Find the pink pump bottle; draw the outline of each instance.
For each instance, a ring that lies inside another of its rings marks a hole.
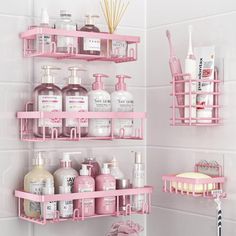
[[[89,175],[89,171],[88,167],[90,167],[90,165],[84,164],[82,164],[82,168],[80,170],[80,176],[77,176],[74,182],[74,193],[83,192],[91,192],[95,191],[95,179],[90,176]],[[90,199],[84,199],[83,202],[84,200],[83,204],[84,208],[82,210],[82,200],[76,200],[75,203],[74,207],[75,209],[79,209],[79,212],[80,216],[91,216],[95,214],[95,199],[88,198]]]
[[[102,171],[101,169],[102,174],[96,177],[96,191],[104,191],[115,190],[116,188],[116,181],[114,177],[110,174],[109,163],[103,163]],[[114,214],[116,209],[116,201],[115,197],[106,197],[102,198],[97,198],[96,201],[96,214],[103,215],[110,214]]]
[[[91,169],[90,167],[91,177],[93,177],[95,179],[99,174],[100,176],[100,172],[101,172],[99,163],[97,162],[95,157],[88,157],[86,158],[85,158],[82,164],[85,164],[90,165]]]

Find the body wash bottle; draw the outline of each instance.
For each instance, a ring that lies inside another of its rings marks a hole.
[[[34,167],[33,168],[24,178],[24,191],[27,192],[39,195],[42,195],[43,191],[43,187],[45,186],[45,182],[46,182],[48,178],[53,185],[53,177],[44,167],[44,160],[42,154],[42,152],[38,152],[36,158],[33,159],[33,163]],[[27,217],[39,218],[40,216],[41,209],[40,204],[39,202],[30,201],[28,200],[24,200],[24,211]]]
[[[101,175],[97,176],[96,179],[96,191],[106,191],[115,190],[116,188],[116,181],[114,177],[110,174],[110,170],[108,167],[109,163],[103,163],[103,166],[101,171]],[[110,197],[96,198],[96,214],[104,215],[105,214],[113,214],[115,213],[116,205],[116,198],[112,196]]]
[[[91,192],[95,191],[95,180],[90,175],[89,177],[89,172],[88,167],[90,166],[86,164],[82,164],[82,168],[80,170],[80,176],[77,176],[74,183],[74,193],[83,192]],[[83,202],[82,204],[82,200],[76,200],[75,203],[75,209],[80,209],[80,217],[82,214],[86,217],[87,216],[91,216],[95,214],[95,199],[91,198],[87,198],[83,200]],[[83,210],[82,208],[83,206]]]
[[[112,112],[133,112],[134,108],[134,103],[132,94],[126,90],[126,85],[124,81],[126,79],[132,78],[131,77],[124,75],[120,75],[116,76],[119,82],[115,85],[115,90],[111,95]],[[128,137],[132,136],[133,130],[133,120],[131,119],[115,119],[114,122],[114,136],[121,137]]]
[[[60,69],[52,66],[43,66],[42,69],[44,70],[44,74],[42,77],[42,83],[34,89],[34,111],[47,112],[57,112],[62,111],[62,94],[60,88],[55,85],[54,82],[55,78],[54,77],[51,73],[51,69],[52,70]],[[61,136],[62,130],[62,123],[61,119],[48,119],[50,118],[44,119],[41,118],[34,121],[34,134],[37,136],[41,137],[45,134],[45,137],[52,137],[53,134],[57,133],[57,137]],[[45,131],[44,133],[44,129],[45,127]]]
[[[108,76],[101,74],[94,74],[95,80],[95,81],[92,85],[92,89],[93,90],[88,93],[89,103],[89,111],[94,112],[110,112],[111,110],[111,99],[110,95],[106,90],[105,92],[104,87],[102,81],[101,81],[103,77],[107,78]],[[109,119],[89,119],[89,136],[102,137],[110,136],[111,132],[111,120]]]
[[[57,52],[68,53],[77,53],[78,51],[77,37],[60,36],[56,36]],[[77,25],[71,20],[72,14],[65,10],[61,10],[60,13],[61,20],[56,23],[56,29],[58,29],[70,31],[76,31],[77,29]]]
[[[63,99],[63,111],[70,112],[88,112],[88,99],[87,92],[86,88],[82,87],[81,84],[81,77],[78,76],[78,71],[85,71],[85,70],[78,67],[69,67],[69,69],[71,73],[70,77],[68,79],[68,85],[66,86],[62,89]],[[63,120],[63,135],[67,137],[71,137],[73,136],[72,129],[76,129],[76,133],[79,137],[80,134],[83,137],[87,135],[88,131],[88,119],[80,119],[80,122],[76,119],[70,118],[68,118]],[[78,128],[79,126],[79,122],[80,124],[80,129]]]
[[[101,47],[101,40],[98,38],[90,38],[84,37],[86,38],[80,38],[79,42],[80,52],[82,54],[96,55],[100,55]],[[80,31],[91,32],[100,32],[100,31],[95,25],[95,18],[96,18],[100,17],[96,15],[85,15],[86,19],[85,26],[83,26],[80,30]]]

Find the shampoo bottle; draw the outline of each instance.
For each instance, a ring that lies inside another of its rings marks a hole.
[[[44,70],[44,74],[42,77],[41,81],[41,85],[37,86],[34,90],[34,111],[47,112],[57,112],[62,111],[62,94],[60,88],[58,87],[54,84],[55,80],[55,77],[51,74],[51,70],[57,70],[60,68],[56,68],[52,66],[43,66],[42,69]],[[53,136],[53,137],[57,136],[58,137],[61,135],[62,131],[62,123],[61,119],[48,119],[50,118],[45,119],[39,118],[41,119],[36,119],[34,123],[34,134],[37,136],[41,137],[44,135],[49,138]],[[45,133],[43,132],[45,127]]]
[[[109,163],[103,163],[103,166],[101,171],[101,175],[97,176],[96,179],[96,191],[108,191],[115,190],[116,188],[116,181],[114,177],[110,174],[110,170],[108,167]],[[104,215],[105,214],[113,214],[115,213],[116,205],[116,200],[114,196],[110,197],[96,198],[96,214]]]
[[[77,153],[71,152],[67,152],[63,154],[63,159],[61,159],[60,164],[60,168],[54,172],[53,177],[54,175],[55,183],[55,187],[56,193],[59,193],[59,187],[64,185],[62,184],[66,181],[67,181],[67,185],[70,186],[71,190],[73,189],[74,181],[77,176],[78,176],[78,172],[74,169],[72,167],[72,162],[70,158],[70,155],[75,154],[80,154],[80,152],[75,152]]]
[[[42,195],[43,191],[43,188],[47,179],[50,179],[51,184],[53,185],[53,177],[44,167],[44,161],[42,152],[38,152],[36,158],[33,159],[33,163],[34,167],[33,168],[24,178],[24,191],[27,192],[39,195]],[[24,211],[27,217],[39,218],[40,216],[41,209],[40,204],[39,202],[30,201],[28,200],[24,200]]]
[[[107,78],[108,76],[107,75],[99,74],[94,74],[95,80],[95,81],[92,85],[92,89],[93,90],[88,93],[89,101],[89,111],[94,112],[110,112],[111,110],[111,100],[110,95],[106,90],[105,92],[103,84],[102,82],[102,78]],[[93,136],[102,137],[110,136],[111,132],[111,120],[102,118],[103,119],[89,119],[89,136]]]
[[[79,43],[80,49],[80,53],[83,54],[96,55],[100,55],[101,47],[101,40],[98,38],[80,38]],[[93,32],[100,32],[100,31],[95,25],[95,18],[96,18],[100,17],[96,15],[85,15],[86,19],[85,26],[83,26],[80,30],[80,31]]]
[[[89,177],[89,172],[88,167],[90,166],[86,164],[82,164],[82,167],[80,171],[80,176],[77,176],[74,183],[74,193],[83,192],[91,192],[95,191],[95,180],[90,175]],[[82,200],[76,200],[75,203],[75,207],[76,209],[80,209],[80,216],[82,216],[82,213],[85,217],[87,216],[91,216],[95,214],[95,199],[91,198],[87,198],[83,200],[83,202],[82,204]],[[83,206],[83,210],[82,208]]]
[[[112,112],[133,112],[134,108],[134,104],[133,95],[129,92],[126,89],[126,85],[124,81],[126,79],[132,78],[131,77],[124,75],[120,75],[116,76],[119,82],[115,85],[115,90],[111,95]],[[133,130],[133,120],[131,119],[115,119],[114,122],[114,136],[123,137],[128,137],[132,136]]]
[[[82,87],[81,84],[81,77],[78,76],[78,71],[85,71],[85,70],[78,67],[69,67],[69,71],[72,73],[68,79],[68,85],[66,86],[62,89],[63,99],[63,111],[70,112],[87,112],[88,110],[88,99],[87,92],[86,88]],[[88,119],[80,119],[80,123],[78,119],[68,118],[63,120],[63,135],[67,137],[74,137],[74,135],[72,131],[75,130],[77,136],[81,135],[83,137],[87,135],[88,131]],[[79,122],[80,124],[80,130],[79,127]]]

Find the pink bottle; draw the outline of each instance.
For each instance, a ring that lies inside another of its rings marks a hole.
[[[90,172],[91,177],[95,178],[94,179],[99,175],[100,175],[101,172],[99,163],[97,162],[95,157],[88,157],[86,158],[85,158],[82,164],[87,164],[91,166],[90,170],[91,174]]]
[[[109,163],[103,163],[102,171],[101,169],[102,174],[96,177],[96,191],[104,191],[115,190],[116,188],[116,181],[114,177],[110,174],[110,170],[108,167]],[[96,201],[96,214],[102,215],[107,214],[114,214],[116,209],[116,201],[115,197],[106,197],[102,198],[97,198]]]
[[[91,165],[82,164],[82,168],[80,170],[80,176],[77,176],[74,182],[74,193],[83,192],[91,192],[95,191],[95,180],[90,175],[89,177],[89,172],[88,167]],[[80,216],[91,216],[95,214],[95,199],[94,199],[88,198],[90,199],[84,199],[84,207],[82,210],[82,200],[76,200],[75,203],[74,207],[75,209],[79,209],[79,212]]]

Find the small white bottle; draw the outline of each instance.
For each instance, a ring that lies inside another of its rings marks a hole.
[[[114,157],[113,157],[110,164],[109,163],[110,174],[116,179],[123,179],[124,177],[124,175],[122,171],[120,170],[117,159]]]
[[[69,218],[73,216],[73,201],[71,200],[66,200],[64,201],[59,201],[58,206],[59,214],[61,218]],[[72,186],[68,185],[67,178],[66,180],[64,177],[62,186],[59,186],[59,194],[66,194],[71,193],[71,187]]]
[[[116,78],[118,79],[118,83],[115,86],[115,90],[111,95],[112,112],[133,112],[134,110],[134,104],[133,95],[129,92],[126,89],[126,85],[124,81],[126,79],[132,78],[130,76],[122,75],[117,75]],[[115,119],[114,122],[114,136],[119,137],[128,137],[132,136],[133,130],[133,120],[131,119]]]
[[[41,218],[48,219],[52,219],[56,218],[57,204],[57,202],[53,201],[51,202],[49,202],[41,203]],[[52,179],[51,178],[47,178],[45,182],[45,185],[42,190],[42,194],[45,195],[53,195],[54,193],[54,184]]]
[[[104,88],[102,81],[102,78],[106,78],[109,76],[102,74],[94,74],[93,76],[95,77],[95,81],[92,85],[92,89],[93,90],[88,93],[89,103],[89,111],[94,112],[111,112],[111,99],[110,95],[106,90],[105,92]],[[101,137],[105,137],[110,136],[111,132],[111,120],[102,118],[103,119],[89,119],[89,136]]]
[[[132,187],[135,188],[140,188],[144,187],[145,183],[145,169],[144,165],[142,161],[142,157],[140,152],[135,152],[135,163],[133,168],[132,177]],[[141,211],[143,207],[143,202],[144,204],[145,196],[142,194],[138,194],[140,195],[133,195],[132,198],[132,210],[137,211]]]

